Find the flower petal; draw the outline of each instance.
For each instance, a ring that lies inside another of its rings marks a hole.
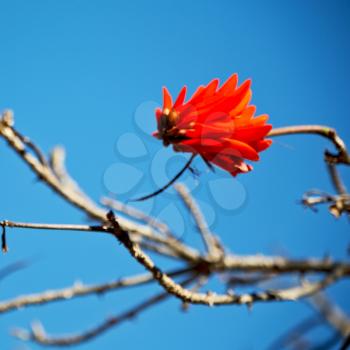
[[[268,119],[267,114],[254,117],[256,109],[254,105],[249,105],[252,93],[250,88],[251,80],[247,80],[237,87],[238,79],[237,74],[232,74],[220,88],[219,79],[214,79],[205,86],[200,86],[185,104],[186,86],[181,89],[173,106],[172,97],[167,89],[163,87],[163,110],[157,109],[156,114],[159,130],[152,135],[163,140],[165,145],[171,144],[176,152],[189,152],[200,155],[205,161],[210,162],[228,171],[234,176],[252,170],[252,166],[245,163],[245,159],[253,161],[259,160],[259,153],[271,145],[271,140],[265,139],[272,127],[266,123]],[[163,115],[172,119],[170,124],[164,123],[161,127],[160,122]]]
[[[218,95],[219,94],[223,96],[226,96],[232,93],[232,91],[234,91],[237,85],[238,81],[238,75],[236,74],[232,74],[227,80],[221,87],[218,91]]]
[[[173,108],[176,109],[181,105],[183,104],[185,99],[187,88],[185,85],[181,90],[174,104]]]
[[[255,141],[261,139],[267,135],[270,130],[271,130],[272,126],[268,124],[264,124],[266,125],[256,126],[250,126],[236,130],[234,136],[235,138],[245,142]]]
[[[238,157],[232,157],[224,155],[220,155],[213,158],[209,157],[208,155],[207,161],[211,162],[214,164],[227,171],[233,176],[235,176],[240,173],[245,173],[250,171],[254,168],[252,166],[246,163],[245,163],[243,159]]]
[[[155,111],[156,119],[158,124],[160,121],[160,119],[162,115],[163,114],[161,109],[159,108],[158,107]]]
[[[172,107],[172,98],[167,88],[165,87],[163,87],[163,111],[167,109],[170,110]]]
[[[221,139],[203,138],[195,138],[181,141],[181,144],[192,147],[199,153],[223,154],[228,155],[236,156],[255,161],[259,160],[259,156],[255,149],[249,145],[245,143],[238,140],[225,138]]]

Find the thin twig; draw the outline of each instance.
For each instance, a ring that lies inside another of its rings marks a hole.
[[[212,272],[221,272],[236,271],[255,272],[276,273],[284,274],[293,273],[331,273],[337,269],[342,269],[344,276],[350,275],[350,264],[345,262],[335,261],[328,259],[311,259],[297,260],[287,259],[283,257],[275,256],[254,255],[239,256],[227,254],[221,260],[217,261],[206,260],[205,257],[200,256],[192,262],[194,267],[197,264],[201,264]],[[109,226],[95,226],[85,225],[63,224],[54,224],[32,223],[14,222],[6,220],[0,222],[0,226],[12,228],[35,229],[63,230],[89,232],[102,232],[115,235],[114,229]]]
[[[100,200],[102,204],[116,211],[124,214],[132,218],[140,221],[152,227],[168,236],[174,236],[167,224],[157,219],[146,214],[140,210],[136,209],[136,208],[121,202],[111,198],[104,197]]]
[[[84,192],[80,187],[78,183],[70,176],[66,168],[65,164],[66,156],[65,149],[59,146],[55,146],[51,152],[49,161],[50,167],[59,180],[65,188],[69,188],[73,192],[77,193],[80,197],[84,198],[88,202],[92,201]]]
[[[199,207],[189,192],[185,185],[181,184],[176,184],[175,188],[180,197],[194,219],[199,233],[200,233],[203,240],[205,246],[209,255],[209,259],[217,260],[222,258],[225,253],[223,248],[218,238],[211,232],[205,219]]]
[[[134,318],[139,314],[149,308],[165,300],[170,297],[170,294],[166,292],[162,292],[152,297],[147,299],[129,310],[116,316],[110,317],[97,326],[96,326],[89,330],[78,334],[59,337],[52,337],[47,335],[41,324],[34,324],[30,332],[22,329],[17,329],[12,332],[14,336],[22,340],[28,341],[29,340],[37,343],[41,345],[52,346],[69,346],[86,342],[100,335],[113,327],[119,325],[123,322]],[[180,283],[183,285],[187,285],[197,278],[195,275]]]
[[[193,250],[185,246],[174,238],[157,235],[153,234],[152,236],[143,236],[146,240],[139,243],[152,250],[157,253],[162,252],[171,257],[179,257],[189,262],[196,263],[200,259],[200,255]],[[60,224],[32,223],[14,222],[7,220],[0,221],[0,225],[4,231],[6,227],[13,228],[33,229],[63,230],[72,231],[93,232],[100,232],[110,234],[112,233],[107,226],[91,225],[82,225]],[[148,243],[147,240],[149,240],[162,245],[159,246],[153,245]],[[131,235],[133,238],[134,232]],[[139,240],[135,239],[133,240],[137,241]]]
[[[13,130],[13,116],[9,117],[10,113],[5,112],[0,119],[0,136],[4,138],[8,144],[23,160],[39,178],[43,181],[56,193],[65,199],[69,203],[85,212],[90,217],[103,223],[106,221],[106,210],[100,207],[82,191],[78,192],[74,190],[71,186],[65,186],[59,179],[50,167],[43,163],[34,155],[26,151],[26,146],[22,140],[24,136],[20,136],[19,132]],[[120,225],[132,234],[139,235],[151,240],[155,240],[159,243],[167,245],[171,249],[180,257],[188,261],[193,261],[197,260],[199,253],[194,249],[188,247],[175,239],[163,238],[159,237],[149,225],[140,225],[124,218],[119,218]]]
[[[5,123],[9,126],[10,126],[15,136],[19,138],[36,156],[39,160],[44,166],[47,166],[48,164],[47,160],[44,154],[36,144],[32,142],[29,138],[29,137],[24,136],[17,131],[14,127],[14,119],[13,112],[10,110],[6,110],[3,114],[2,118]]]
[[[350,165],[350,156],[345,145],[344,141],[340,138],[335,129],[326,126],[318,125],[302,125],[298,126],[292,126],[272,129],[268,136],[270,137],[297,134],[314,134],[319,135],[328,139],[333,143],[338,152],[336,155],[326,150],[325,153],[325,157],[332,182],[339,195],[340,196],[331,196],[316,198],[308,198],[308,196],[304,196],[303,201],[302,199],[303,204],[313,209],[317,203],[318,204],[328,202],[332,202],[329,208],[330,213],[336,217],[338,217],[344,212],[350,214],[350,205],[349,196],[336,168],[336,164],[343,164]]]
[[[29,294],[12,299],[0,302],[0,314],[18,309],[24,307],[42,305],[53,302],[71,299],[79,297],[88,296],[94,294],[99,295],[119,289],[129,287],[127,288],[144,285],[155,281],[152,274],[147,273],[120,279],[108,283],[92,285],[88,286],[81,283],[76,283],[72,286],[66,288],[55,290],[50,290],[34,294]],[[194,268],[188,267],[190,268],[179,269],[168,272],[169,276],[175,277],[181,275],[194,272]]]
[[[0,222],[0,226],[4,227],[15,228],[29,229],[50,230],[57,230],[72,231],[95,232],[104,232],[108,233],[108,227],[106,226],[81,225],[71,224],[58,224],[36,223],[32,223],[16,222],[5,220]]]
[[[345,195],[348,193],[344,183],[342,181],[339,174],[337,169],[335,165],[333,164],[328,164],[328,170],[333,184],[335,188],[335,189],[339,195]]]
[[[329,203],[329,211],[334,217],[338,218],[344,213],[350,214],[350,194],[346,193],[342,194],[333,195],[320,191],[312,190],[305,193],[302,198],[301,202],[304,206],[309,208],[313,210],[313,211],[317,211],[316,206],[322,204]],[[331,168],[335,165],[330,164]]]
[[[129,202],[143,201],[151,198],[163,192],[177,181],[185,172],[190,166],[197,154],[193,153],[182,169],[165,185],[160,188],[154,192],[147,195],[129,200]]]

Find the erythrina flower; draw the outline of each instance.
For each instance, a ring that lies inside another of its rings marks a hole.
[[[266,124],[268,118],[266,114],[254,117],[256,107],[249,104],[252,95],[250,87],[252,81],[248,80],[237,87],[238,79],[237,74],[233,74],[220,88],[218,79],[214,79],[206,86],[200,86],[190,99],[185,103],[186,86],[183,86],[174,104],[170,94],[166,87],[163,88],[163,108],[156,110],[157,130],[153,135],[157,138],[162,140],[165,146],[172,145],[176,152],[187,152],[200,155],[208,165],[215,164],[235,176],[239,173],[249,172],[253,167],[244,161],[259,161],[259,153],[270,146],[272,140],[264,139],[273,126]]]

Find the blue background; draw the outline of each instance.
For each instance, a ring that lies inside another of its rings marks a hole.
[[[184,83],[191,90],[217,76],[223,80],[236,71],[241,80],[253,78],[253,103],[258,106],[258,113],[268,113],[273,126],[300,124],[325,124],[336,128],[349,146],[350,6],[348,1],[183,1],[36,1],[13,0],[0,3],[0,109],[14,109],[17,128],[34,140],[47,151],[57,144],[64,145],[68,154],[67,167],[85,190],[97,200],[113,186],[113,175],[106,181],[106,174],[114,164],[128,164],[145,173],[140,183],[120,198],[125,199],[155,188],[154,177],[148,167],[163,146],[145,134],[155,128],[153,111],[147,112],[148,101],[161,102],[161,86],[166,85],[175,95]],[[324,207],[316,214],[297,204],[304,191],[313,188],[333,192],[323,160],[323,150],[331,144],[316,136],[291,136],[277,139],[251,173],[238,178],[245,199],[238,210],[222,210],[215,199],[226,195],[224,184],[213,195],[206,184],[228,175],[220,171],[213,174],[204,172],[194,195],[207,205],[208,215],[215,215],[212,227],[233,253],[241,254],[284,254],[297,258],[308,256],[346,258],[346,248],[349,242],[349,224],[345,217],[335,220]],[[312,312],[304,303],[260,304],[250,310],[238,306],[215,308],[192,306],[187,314],[181,313],[179,301],[171,300],[110,331],[94,341],[82,345],[78,349],[143,348],[177,348],[265,349],[279,334]],[[67,286],[78,280],[88,283],[102,282],[142,271],[111,238],[82,233],[37,231],[13,229],[8,234],[10,254],[0,256],[0,268],[19,259],[34,260],[30,267],[0,282],[0,298],[6,299],[20,294]],[[56,334],[74,332],[88,328],[108,316],[122,311],[161,288],[154,286],[108,294],[102,298],[92,297],[17,311],[0,316],[0,349],[39,349],[33,344],[25,345],[9,336],[9,330],[15,326],[27,327],[33,319],[40,319],[49,332]],[[41,184],[2,140],[0,146],[1,181],[0,219],[35,222],[68,223],[85,223],[87,219]],[[152,214],[158,215],[172,200],[174,207],[163,216],[171,226],[181,230],[173,212],[182,206],[171,191],[157,198]],[[341,282],[327,293],[349,312],[349,282]],[[115,144],[126,132],[136,135],[143,144],[132,159],[126,152],[135,145],[131,141],[119,149]],[[200,244],[192,225],[187,225],[184,235],[192,244]],[[115,183],[130,180],[129,174],[115,172]],[[183,160],[177,158],[167,166],[172,174]],[[313,337],[321,341],[329,333],[324,329]],[[349,184],[349,169],[341,167],[344,180]],[[206,169],[198,162],[198,169]]]

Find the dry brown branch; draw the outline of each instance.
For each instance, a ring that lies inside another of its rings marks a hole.
[[[295,260],[277,256],[251,255],[238,255],[227,254],[219,261],[206,260],[205,256],[200,256],[189,265],[196,266],[200,265],[206,273],[219,272],[239,271],[246,272],[257,272],[286,274],[293,273],[305,274],[306,273],[322,273],[329,274],[338,269],[342,270],[344,276],[350,276],[350,263],[338,261],[333,261],[329,258],[325,259],[316,259],[314,258]],[[63,230],[89,232],[101,232],[109,234],[115,234],[112,228],[108,226],[98,226],[66,224],[62,224],[24,223],[5,220],[0,222],[0,226],[12,228],[33,229]]]
[[[208,253],[208,259],[216,260],[220,260],[225,254],[224,249],[219,240],[210,230],[204,217],[197,204],[187,189],[183,184],[176,184],[175,188],[180,197],[194,219],[198,230],[202,237],[203,241]]]
[[[292,126],[277,128],[271,130],[268,136],[271,137],[288,135],[297,134],[314,134],[319,135],[328,139],[333,143],[338,152],[337,154],[333,154],[326,150],[325,153],[325,159],[327,162],[336,164],[341,163],[345,164],[350,165],[350,158],[344,141],[340,138],[335,129],[331,128],[327,126],[319,125],[300,125],[296,126]]]
[[[43,292],[32,294],[27,294],[13,299],[0,302],[0,314],[3,313],[30,306],[36,306],[58,301],[67,300],[79,297],[88,296],[93,295],[91,294],[99,295],[119,289],[140,286],[149,283],[154,282],[153,275],[148,273],[124,278],[102,284],[92,285],[85,285],[80,282],[76,283],[72,286],[66,288],[55,290],[50,290]],[[190,273],[194,271],[193,268],[187,268],[183,269],[180,269],[168,272],[168,275],[174,277]]]
[[[164,223],[157,221],[132,207],[110,199],[103,199],[104,204],[127,216],[115,218],[112,212],[107,213],[105,209],[94,202],[68,173],[65,166],[65,155],[62,148],[54,148],[49,162],[42,151],[32,141],[15,130],[12,112],[6,112],[0,119],[0,135],[31,169],[35,175],[61,197],[90,217],[97,221],[96,225],[37,224],[6,221],[0,221],[3,230],[2,241],[3,250],[7,249],[5,232],[7,227],[29,229],[64,230],[103,233],[114,235],[134,259],[146,269],[149,273],[103,284],[91,286],[75,285],[69,288],[30,295],[26,295],[0,303],[0,312],[9,311],[19,307],[42,304],[74,297],[96,294],[155,281],[163,288],[164,292],[149,299],[117,317],[112,317],[89,331],[68,337],[49,337],[42,328],[34,326],[31,332],[19,330],[15,334],[23,339],[35,341],[43,345],[70,345],[80,343],[93,338],[113,326],[133,317],[140,312],[170,296],[174,296],[181,300],[184,305],[192,304],[213,305],[251,305],[256,302],[263,302],[295,300],[312,295],[336,282],[338,279],[350,277],[350,263],[325,259],[310,259],[296,260],[280,257],[258,255],[244,256],[228,254],[217,238],[210,230],[195,200],[183,185],[177,185],[176,189],[195,222],[206,248],[206,253],[201,254],[199,250],[179,241]],[[336,146],[337,155],[326,151],[325,155],[332,181],[337,192],[336,196],[308,198],[310,207],[325,202],[331,203],[333,214],[337,213],[349,212],[349,196],[336,168],[338,164],[350,165],[350,159],[345,144],[332,128],[317,126],[298,126],[274,129],[270,133],[270,137],[292,134],[317,134],[327,138]],[[206,281],[212,274],[237,273],[246,273],[242,280],[234,276],[230,283],[256,286],[259,282],[286,274],[322,274],[317,282],[303,282],[293,287],[239,294],[232,291],[222,294],[200,292]],[[167,273],[157,266],[145,251],[155,253],[182,261],[184,268]],[[183,283],[177,283],[173,277],[187,273],[193,275]],[[188,289],[184,286],[195,280],[198,282],[193,289]],[[335,313],[323,312],[331,320]],[[339,323],[336,327],[344,327]]]
[[[49,160],[49,164],[51,169],[65,188],[69,189],[73,192],[78,193],[76,194],[85,199],[87,202],[91,202],[91,200],[84,192],[80,187],[78,183],[70,176],[66,169],[65,163],[66,155],[64,147],[56,146],[51,152]]]
[[[197,292],[201,290],[208,282],[209,280],[209,276],[207,275],[200,275],[197,279],[196,283],[195,283],[191,289],[192,292]],[[190,304],[185,302],[183,302],[182,305],[182,310],[184,311],[188,311]]]
[[[338,152],[336,155],[326,150],[325,153],[325,159],[332,183],[338,195],[331,195],[326,193],[311,191],[306,192],[303,197],[302,202],[305,206],[315,210],[317,205],[324,203],[328,203],[330,213],[337,218],[344,213],[350,215],[350,196],[340,176],[336,166],[340,164],[350,165],[350,157],[345,144],[334,129],[327,126],[317,125],[303,125],[299,126],[294,126],[278,128],[273,129],[269,134],[270,137],[297,134],[314,134],[319,135],[328,139],[333,143]]]
[[[123,203],[114,199],[103,197],[101,203],[105,206],[115,211],[126,215],[132,218],[142,222],[146,224],[164,234],[168,236],[175,236],[171,231],[169,227],[163,222],[153,217],[151,217],[143,212],[129,205]]]
[[[100,335],[110,329],[119,325],[125,321],[133,319],[139,314],[149,308],[165,300],[170,297],[170,294],[166,292],[162,292],[152,297],[147,299],[129,310],[116,316],[110,317],[98,325],[84,332],[72,335],[57,337],[52,337],[47,335],[42,325],[38,323],[33,324],[30,331],[22,329],[16,329],[12,331],[13,335],[22,340],[27,341],[32,341],[41,345],[50,346],[69,346],[86,342]],[[195,280],[196,276],[195,275],[180,283],[184,286],[189,284]]]
[[[106,211],[100,207],[81,190],[77,192],[76,188],[72,188],[71,183],[66,184],[61,182],[54,171],[46,163],[44,164],[34,155],[28,152],[27,145],[23,142],[24,136],[19,136],[20,134],[12,128],[14,123],[12,112],[6,111],[0,119],[0,135],[6,140],[8,144],[24,161],[38,177],[41,180],[45,183],[56,193],[65,199],[69,203],[79,208],[90,217],[103,223],[105,220]],[[132,234],[158,242],[156,243],[164,244],[171,248],[178,256],[189,261],[197,260],[199,253],[195,250],[189,248],[174,238],[163,237],[156,233],[150,226],[137,224],[124,218],[119,218],[121,226]],[[37,148],[42,155],[42,153],[37,146]]]
[[[335,164],[328,164],[328,170],[333,184],[335,188],[335,189],[339,195],[345,195],[348,193],[345,185],[342,180],[336,167]]]
[[[333,216],[337,218],[344,214],[350,215],[350,194],[344,193],[345,194],[332,195],[321,191],[313,190],[305,193],[302,198],[301,202],[304,206],[309,208],[317,212],[317,206],[321,204],[329,204],[328,210]]]
[[[188,303],[207,305],[211,306],[216,305],[241,304],[251,305],[256,302],[263,301],[285,301],[296,300],[316,293],[332,284],[347,273],[345,267],[337,267],[319,282],[311,283],[304,283],[303,285],[286,289],[261,292],[257,293],[239,295],[234,293],[222,294],[221,295],[210,292],[206,293],[194,293],[178,284],[156,266],[150,257],[141,250],[139,246],[131,241],[128,232],[124,231],[118,223],[113,213],[109,212],[107,216],[111,223],[114,230],[114,235],[124,246],[129,252],[131,256],[147,269],[167,292]]]

